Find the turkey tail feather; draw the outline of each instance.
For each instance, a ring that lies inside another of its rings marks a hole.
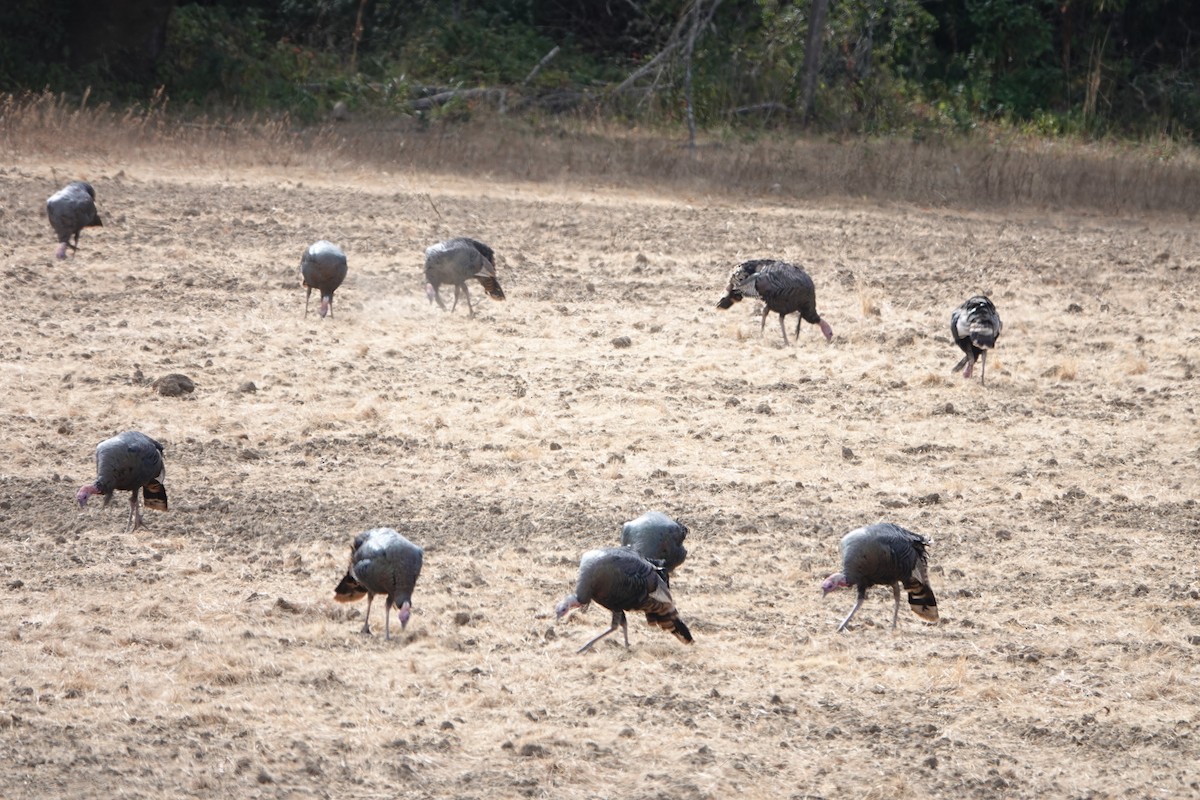
[[[505,300],[505,295],[499,283],[494,277],[490,277],[485,275],[477,276],[479,281],[488,295],[496,300]]]
[[[693,643],[693,637],[686,625],[679,616],[677,611],[665,613],[646,612],[646,618],[648,623],[659,627],[671,633],[684,643]]]
[[[937,622],[939,618],[937,603],[933,590],[929,585],[919,580],[913,579],[905,584],[905,589],[908,593],[908,600],[911,610],[919,617],[930,622]]]
[[[968,363],[971,359],[971,355],[964,355],[963,357],[953,369],[951,373],[957,373],[963,370]]]
[[[335,589],[335,600],[339,602],[355,602],[359,600],[367,594],[366,588],[360,583],[348,572],[340,582]]]
[[[168,509],[168,498],[164,485],[157,480],[154,480],[149,483],[145,484],[143,488],[144,505],[146,508],[166,512]]]
[[[994,347],[999,333],[997,329],[990,322],[984,323],[978,323],[973,320],[970,329],[970,336],[973,344],[982,349],[989,349]]]

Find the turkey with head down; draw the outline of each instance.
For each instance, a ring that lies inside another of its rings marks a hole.
[[[829,576],[822,584],[823,595],[846,586],[857,590],[856,602],[837,630],[842,632],[864,602],[867,589],[875,585],[891,586],[895,604],[892,627],[896,626],[899,613],[901,584],[907,592],[910,608],[923,620],[936,623],[939,618],[937,602],[928,578],[926,548],[929,542],[926,538],[892,523],[878,523],[851,531],[842,538],[839,547],[843,571]]]
[[[761,259],[744,262],[735,267],[729,278],[726,295],[717,303],[719,309],[727,309],[747,296],[760,298],[764,303],[760,333],[765,329],[765,321],[771,311],[778,313],[784,345],[788,345],[785,318],[790,313],[799,313],[796,329],[797,342],[801,324],[805,321],[818,326],[828,342],[834,336],[831,327],[816,310],[815,287],[811,278],[803,269],[790,263],[769,259]]]
[[[375,528],[358,534],[352,542],[349,569],[335,589],[335,600],[339,602],[355,602],[365,596],[369,599],[362,634],[371,634],[369,619],[374,597],[378,594],[385,594],[385,639],[390,639],[390,612],[393,607],[397,609],[401,628],[405,628],[411,614],[411,597],[423,563],[423,550],[393,529],[389,528]]]
[[[95,206],[95,192],[90,183],[83,181],[73,181],[47,199],[47,212],[49,220],[58,238],[59,244],[55,254],[57,259],[65,259],[67,250],[77,251],[79,236],[84,227],[104,226]]]
[[[305,316],[307,316],[312,289],[317,289],[320,297],[319,314],[323,319],[327,314],[333,319],[333,295],[346,278],[348,267],[346,255],[340,247],[326,240],[320,240],[311,245],[303,254],[301,264],[302,285],[306,288],[306,299]]]
[[[623,525],[620,540],[621,545],[630,547],[646,559],[661,562],[665,572],[669,574],[686,559],[687,551],[682,543],[689,532],[687,527],[661,512],[649,511]]]
[[[981,363],[980,375],[981,385],[985,385],[985,375],[987,352],[994,348],[1003,326],[994,304],[986,296],[978,295],[970,298],[952,312],[950,324],[952,336],[955,342],[965,354],[951,372],[957,372],[961,370],[965,379],[971,377],[974,364],[978,359]]]
[[[446,310],[439,291],[441,284],[453,284],[455,289],[454,303],[451,308],[451,313],[456,308],[460,293],[465,297],[470,317],[474,315],[467,284],[470,279],[478,280],[488,295],[494,299],[501,301],[506,297],[496,277],[494,251],[487,244],[465,237],[457,237],[427,247],[425,264],[426,294],[430,303],[436,302],[442,310]]]
[[[165,487],[165,469],[162,444],[139,431],[126,431],[99,444],[96,448],[96,480],[78,489],[76,499],[81,509],[86,507],[90,496],[98,494],[103,495],[105,507],[110,502],[114,491],[131,491],[128,524],[130,532],[143,526],[139,497],[139,492],[143,494],[146,508],[167,512],[168,502]]]
[[[593,600],[613,613],[610,628],[587,642],[577,652],[582,653],[620,627],[624,635],[625,645],[629,646],[626,611],[644,612],[648,623],[670,632],[682,642],[692,644],[693,637],[677,611],[668,584],[666,573],[660,564],[649,561],[627,546],[587,551],[582,555],[575,591],[562,599],[556,608],[556,617],[560,619],[576,608],[586,609]]]

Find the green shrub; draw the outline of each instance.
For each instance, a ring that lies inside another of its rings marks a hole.
[[[266,23],[255,8],[234,11],[221,7],[208,7],[191,4],[176,8],[170,19],[165,60],[160,64],[159,76],[173,100],[204,107],[219,104],[251,108],[282,107],[301,117],[310,116],[317,110],[317,97],[308,87],[333,69],[333,59],[328,55],[282,41],[270,43],[265,35]]]

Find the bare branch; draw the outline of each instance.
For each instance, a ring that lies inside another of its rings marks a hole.
[[[528,85],[533,78],[540,72],[542,68],[554,58],[560,51],[560,47],[556,45],[538,62],[522,82],[523,86]]]
[[[681,41],[675,40],[668,43],[655,57],[632,73],[620,84],[614,90],[615,93],[621,93],[625,91],[635,82],[649,72],[654,69],[665,59],[682,45]]]
[[[434,201],[431,195],[425,191],[424,196],[428,201],[439,220],[442,224],[446,223],[440,211]]]
[[[414,100],[412,104],[413,109],[419,111],[430,110],[436,106],[440,106],[456,98],[468,99],[478,97],[485,97],[496,94],[498,100],[502,99],[504,89],[475,88],[471,89],[451,90]]]
[[[613,92],[619,94],[629,89],[632,84],[652,70],[658,68],[657,76],[661,76],[662,68],[658,65],[683,45],[682,32],[690,14],[684,13],[677,21],[661,51],[652,59],[629,75]],[[658,77],[655,78],[655,86],[658,82]]]
[[[785,104],[777,102],[766,102],[757,104],[739,107],[732,110],[733,115],[743,116],[754,114],[762,114],[766,115],[779,114],[786,116],[792,115],[793,110]]]

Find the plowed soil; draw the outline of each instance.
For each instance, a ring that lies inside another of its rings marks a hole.
[[[1197,426],[1200,256],[1195,225],[1181,219],[1099,217],[1037,209],[988,213],[854,202],[807,204],[409,174],[49,160],[17,154],[0,175],[1,355],[0,566],[0,797],[486,798],[1194,797],[1200,794],[1200,430]],[[629,649],[614,635],[583,656],[574,650],[609,623],[601,607],[556,624],[553,604],[572,588],[581,552],[617,541],[621,522],[654,508],[687,523],[689,555],[671,585],[696,642],[688,647],[631,615]],[[844,532],[884,518],[932,537],[930,571],[943,619],[929,626],[904,609],[893,631],[891,591],[876,587],[846,633],[834,632],[854,593],[819,594]],[[365,606],[333,602],[354,533],[381,524],[397,528],[427,551],[408,628],[384,641],[381,601],[373,609],[374,637],[360,634]],[[165,443],[170,512],[146,511],[147,529],[125,532],[126,495],[79,510],[73,494],[93,477],[95,443],[131,428]],[[761,335],[755,300],[717,311],[730,268],[754,257],[781,257],[807,266],[835,336],[829,345],[810,324],[784,347],[774,314]],[[505,303],[472,290],[475,318],[427,304],[421,273],[425,246],[453,235],[472,235],[495,247]],[[1006,324],[983,386],[950,373],[960,354],[949,339],[950,310],[980,291],[993,298]],[[74,176],[95,184],[105,228],[85,230],[76,256],[56,263],[44,199]],[[329,319],[305,314],[297,267],[304,247],[322,237],[343,245],[351,267]],[[173,372],[194,380],[192,394],[162,397],[150,383]]]

